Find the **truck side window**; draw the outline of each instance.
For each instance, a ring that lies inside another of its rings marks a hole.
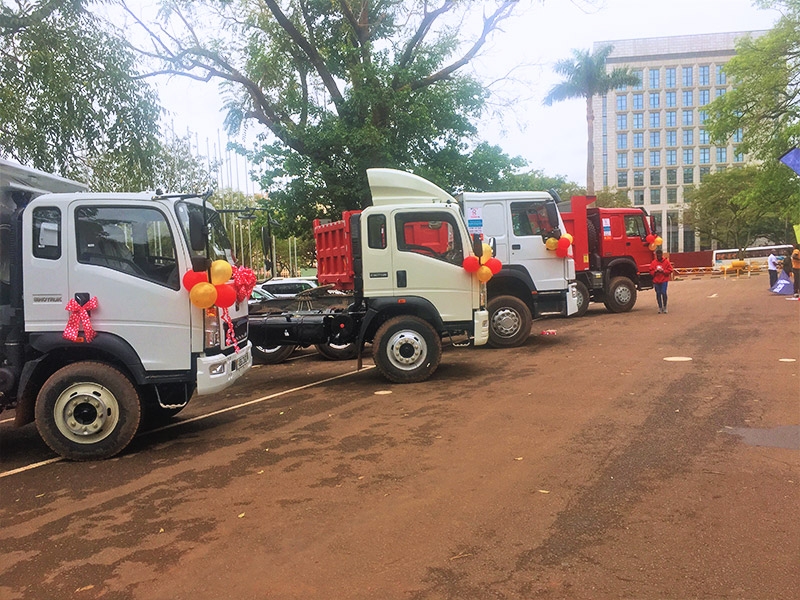
[[[641,237],[643,240],[646,235],[643,221],[641,216],[637,215],[625,215],[625,228],[627,237]]]
[[[59,208],[44,207],[34,209],[32,214],[33,230],[33,257],[38,258],[56,260],[61,257],[61,214]]]
[[[458,228],[450,215],[439,213],[401,213],[395,216],[395,224],[397,232],[398,250],[410,252],[430,257],[460,266],[464,258],[461,240],[458,234]]]
[[[514,235],[519,237],[530,236],[537,236],[545,234],[553,228],[550,225],[545,203],[541,202],[511,202],[511,212],[512,228]]]
[[[175,289],[181,289],[173,235],[162,213],[155,209],[116,207],[78,207],[75,214],[77,253],[79,263],[104,267]]]
[[[368,247],[374,249],[385,249],[387,246],[386,231],[386,219],[385,215],[369,215],[367,223]]]

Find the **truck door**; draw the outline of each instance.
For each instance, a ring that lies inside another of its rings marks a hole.
[[[538,291],[566,289],[567,261],[557,257],[555,253],[546,249],[545,242],[548,235],[559,224],[550,222],[545,200],[527,200],[510,202],[511,226],[509,232],[509,264],[517,264],[525,267],[533,279]]]
[[[166,216],[157,206],[142,206],[76,201],[69,206],[70,234],[68,243],[70,268],[68,287],[68,299],[80,294],[98,299],[98,308],[91,313],[92,324],[96,330],[115,334],[130,344],[137,352],[146,370],[185,370],[191,367],[191,327],[188,295],[181,288],[181,274],[190,268],[178,259],[185,254],[176,250],[176,244],[182,242]]]
[[[646,240],[647,232],[644,213],[640,212],[624,215],[625,239],[625,254],[631,256],[636,263],[639,272],[646,272],[653,258],[653,252],[649,250],[649,246]]]

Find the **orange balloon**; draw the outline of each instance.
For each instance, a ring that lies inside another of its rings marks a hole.
[[[191,303],[195,306],[203,309],[211,307],[217,301],[217,290],[213,284],[206,282],[201,282],[193,286],[189,293]]]
[[[492,272],[490,268],[483,264],[477,271],[477,277],[480,282],[485,283],[489,281],[492,277]]]
[[[572,244],[574,243],[574,239],[572,235],[568,233],[563,233],[562,236],[563,237],[568,239],[570,244]]]

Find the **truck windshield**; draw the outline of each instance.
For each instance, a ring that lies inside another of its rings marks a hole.
[[[232,252],[232,247],[219,214],[210,207],[206,207],[206,213],[209,231],[208,236],[208,255],[211,260],[227,260],[231,265],[235,264],[235,258]],[[190,214],[195,213],[202,216],[203,208],[201,204],[183,200],[176,203],[175,210],[187,243],[187,247],[191,248],[189,233]],[[204,255],[204,251],[192,251],[192,255]]]

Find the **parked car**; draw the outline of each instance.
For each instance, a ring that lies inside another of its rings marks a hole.
[[[261,289],[268,292],[279,298],[293,298],[298,294],[307,290],[318,287],[317,283],[313,279],[297,278],[273,278],[259,285]]]

